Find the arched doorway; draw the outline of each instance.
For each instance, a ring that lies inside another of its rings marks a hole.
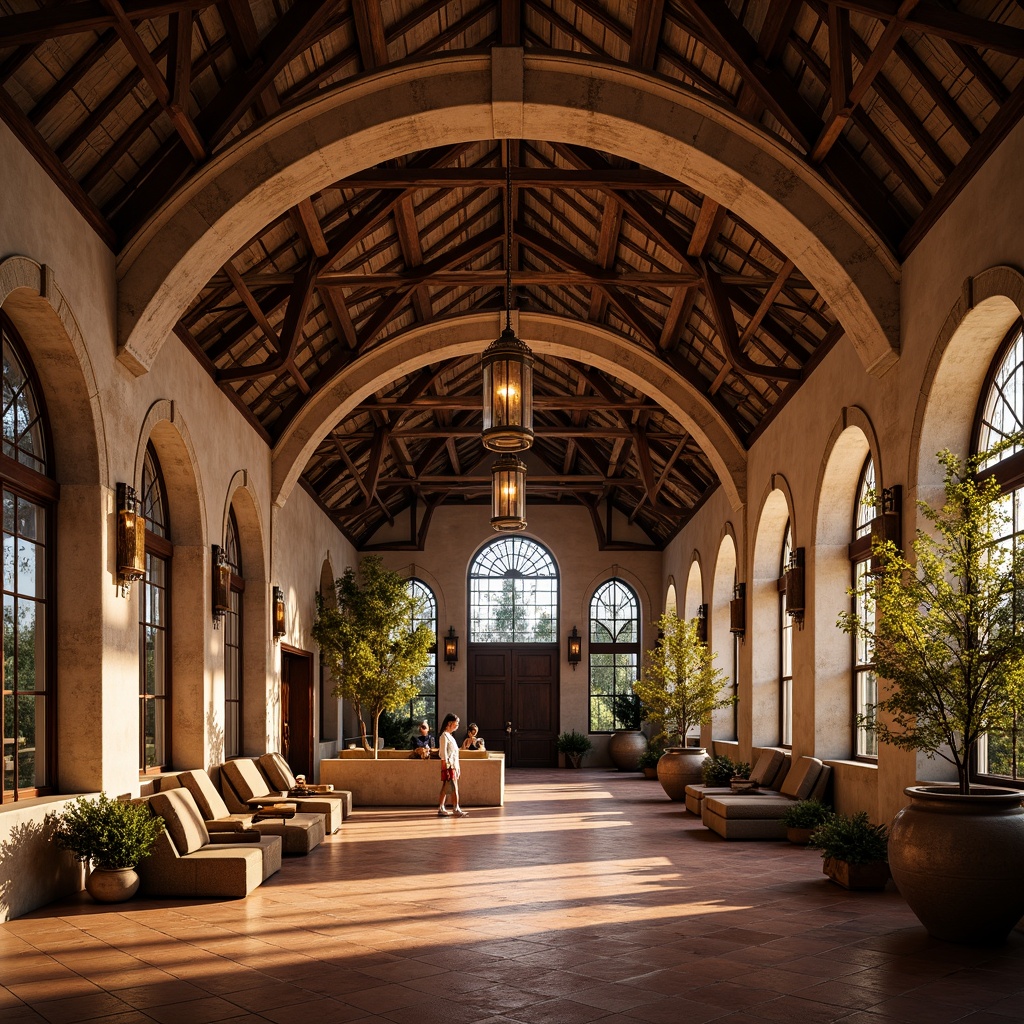
[[[469,720],[477,723],[489,750],[504,750],[510,767],[554,767],[557,762],[556,742],[559,721],[558,570],[550,553],[534,540],[518,536],[498,538],[480,550],[469,569],[469,620],[467,702]]]

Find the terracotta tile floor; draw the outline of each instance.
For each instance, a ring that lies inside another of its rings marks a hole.
[[[929,941],[896,892],[849,894],[824,879],[816,853],[777,843],[724,843],[663,796],[657,783],[607,771],[509,772],[506,807],[474,810],[467,820],[438,819],[432,810],[358,810],[341,832],[307,858],[288,859],[280,872],[244,902],[143,901],[102,908],[81,896],[0,926],[0,1023],[21,1021],[192,1024],[231,1022],[430,1024],[583,1024],[803,1022],[905,1022],[997,1024],[1024,1020],[1024,934],[995,949],[962,948]]]

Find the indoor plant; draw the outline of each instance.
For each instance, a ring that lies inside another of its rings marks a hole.
[[[792,843],[799,845],[807,845],[814,830],[828,820],[833,813],[831,808],[817,800],[810,799],[798,801],[786,810],[781,819],[782,824],[786,827],[787,839]]]
[[[641,709],[639,700],[635,694],[629,693],[613,695],[611,700],[616,728],[608,740],[608,757],[619,771],[634,771],[639,769],[639,758],[648,746],[647,739],[640,730],[641,724]]]
[[[703,783],[708,786],[728,786],[733,778],[745,778],[749,776],[751,768],[750,764],[746,762],[735,762],[726,755],[714,755],[707,758],[701,768]]]
[[[592,744],[587,736],[575,730],[564,732],[559,735],[556,742],[557,750],[565,756],[565,767],[580,768],[583,757],[592,749]]]
[[[669,797],[674,800],[684,800],[686,785],[697,782],[701,776],[701,766],[707,755],[703,747],[685,748],[685,739],[689,728],[709,724],[713,711],[734,704],[735,696],[719,696],[727,677],[713,666],[715,656],[700,638],[696,620],[684,620],[672,615],[662,615],[658,621],[659,638],[655,648],[645,654],[641,676],[634,684],[634,690],[640,700],[644,718],[664,727],[671,741],[677,741],[679,746],[669,747],[658,763],[658,778]]]
[[[890,849],[893,877],[905,899],[933,936],[951,941],[989,941],[1005,937],[1024,912],[1024,878],[1019,867],[1024,851],[1024,815],[1020,791],[972,787],[971,768],[980,737],[1009,725],[1014,714],[1024,653],[1024,632],[1017,627],[1019,595],[1024,594],[1024,553],[996,542],[1008,532],[1008,517],[995,476],[978,477],[985,461],[1022,437],[1015,435],[997,447],[964,460],[945,450],[937,456],[944,469],[944,504],[940,507],[917,503],[932,532],[919,529],[913,547],[916,563],[912,565],[892,541],[875,541],[872,553],[879,567],[858,592],[868,602],[869,616],[843,614],[838,622],[845,631],[872,635],[874,666],[879,676],[892,682],[874,708],[870,723],[882,742],[947,760],[957,769],[958,786],[914,786],[905,790],[912,802],[894,819]]]
[[[59,846],[73,853],[76,859],[93,868],[86,879],[86,889],[98,902],[118,902],[129,899],[139,888],[140,880],[135,868],[150,852],[163,827],[163,819],[152,814],[148,806],[112,799],[102,792],[96,799],[81,797],[68,803],[56,819],[54,837]]]
[[[643,773],[646,778],[653,779],[657,779],[657,765],[664,752],[660,747],[649,746],[638,758],[638,767]]]
[[[381,714],[398,710],[419,695],[418,676],[428,663],[430,651],[437,641],[434,631],[423,623],[414,627],[419,601],[409,592],[407,579],[386,569],[378,556],[367,556],[360,560],[358,571],[350,566],[335,582],[338,607],[331,607],[317,594],[317,617],[312,628],[312,636],[320,647],[327,668],[336,682],[332,695],[352,702],[358,720],[364,749],[370,749],[363,715],[364,709],[373,721],[373,757],[377,758],[378,738]]]
[[[862,811],[853,815],[831,814],[812,831],[809,845],[822,851],[823,872],[840,885],[848,889],[882,889],[890,876],[887,858],[888,831],[885,825],[874,825],[869,822],[867,813]]]

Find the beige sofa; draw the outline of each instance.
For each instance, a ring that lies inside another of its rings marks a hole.
[[[769,749],[763,750],[749,776],[751,782],[756,783],[759,788],[779,789],[788,771],[788,756],[778,749]],[[685,793],[686,810],[700,817],[702,800],[709,795],[725,795],[733,792],[730,786],[710,786],[699,784],[686,786]]]
[[[806,799],[822,799],[832,770],[817,758],[803,756],[793,764],[778,793],[758,791],[746,794],[708,795],[701,801],[702,824],[726,839],[786,839],[786,831],[780,818],[793,803]]]
[[[140,891],[145,895],[190,898],[242,898],[281,868],[282,840],[277,836],[262,836],[253,830],[210,834],[189,791],[179,787],[143,798],[153,813],[163,818],[164,828],[151,853],[137,866],[141,882]]]

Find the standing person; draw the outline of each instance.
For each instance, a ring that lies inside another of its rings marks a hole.
[[[440,730],[439,755],[442,765],[442,782],[439,798],[438,817],[445,817],[450,815],[445,806],[447,794],[451,792],[454,803],[453,812],[456,817],[464,817],[468,814],[460,808],[459,801],[458,780],[460,775],[459,756],[459,747],[453,736],[454,731],[458,728],[460,719],[455,715],[450,713],[445,716]]]

